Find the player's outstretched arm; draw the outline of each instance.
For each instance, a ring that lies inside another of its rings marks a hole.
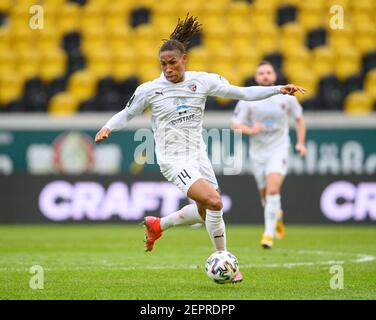
[[[233,99],[249,101],[262,100],[270,97],[277,94],[288,94],[292,95],[298,91],[304,94],[307,91],[303,88],[292,84],[281,86],[264,86],[240,87],[228,85],[228,90],[225,95],[225,97]]]

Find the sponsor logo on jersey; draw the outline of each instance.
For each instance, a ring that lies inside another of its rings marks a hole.
[[[176,107],[176,111],[177,111],[179,115],[184,114],[188,113],[187,112],[190,108],[190,106],[186,105],[180,105]]]
[[[192,92],[196,92],[197,88],[196,84],[193,83],[193,84],[188,85],[188,87]]]
[[[155,94],[158,95],[163,95],[163,91],[162,90],[160,91],[155,91]]]

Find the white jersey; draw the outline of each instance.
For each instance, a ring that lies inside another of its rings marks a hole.
[[[280,92],[280,86],[268,87],[253,87],[243,88],[230,85],[227,80],[218,75],[204,72],[185,72],[184,82],[174,83],[167,80],[163,74],[155,80],[140,85],[124,109],[109,120],[104,126],[113,131],[119,130],[124,127],[128,121],[136,115],[141,114],[145,108],[150,107],[152,118],[152,125],[155,141],[155,148],[158,164],[162,167],[166,164],[179,164],[189,161],[199,161],[200,154],[207,149],[202,137],[203,115],[207,96],[218,96],[236,99],[264,99]]]
[[[292,116],[296,119],[302,117],[302,108],[295,96],[287,95],[283,95],[279,94],[264,100],[258,101],[238,101],[232,121],[234,123],[240,123],[251,127],[256,122],[261,122],[266,128],[258,134],[251,137],[250,150],[251,157],[255,158],[259,157],[268,156],[277,148],[289,148],[290,144],[288,121],[288,115]]]

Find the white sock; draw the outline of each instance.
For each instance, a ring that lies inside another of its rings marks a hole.
[[[223,218],[223,212],[221,209],[220,211],[206,210],[206,228],[209,235],[211,239],[216,251],[227,251],[226,246],[226,235],[225,224]]]
[[[275,195],[267,195],[266,198],[266,202],[264,211],[265,225],[265,232],[264,234],[273,238],[275,233],[275,230],[278,218],[278,213],[281,207],[280,193]]]
[[[178,211],[171,214],[165,217],[161,218],[161,229],[164,230],[168,229],[168,228],[177,226],[182,225],[191,225],[204,222],[199,213],[198,212],[197,205],[195,204],[190,204],[182,208]]]

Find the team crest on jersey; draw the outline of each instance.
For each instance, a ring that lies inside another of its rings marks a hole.
[[[285,110],[286,109],[286,105],[283,103],[280,105],[282,110]]]
[[[188,85],[188,87],[192,92],[196,92],[197,88],[196,84],[193,83],[193,84]]]

